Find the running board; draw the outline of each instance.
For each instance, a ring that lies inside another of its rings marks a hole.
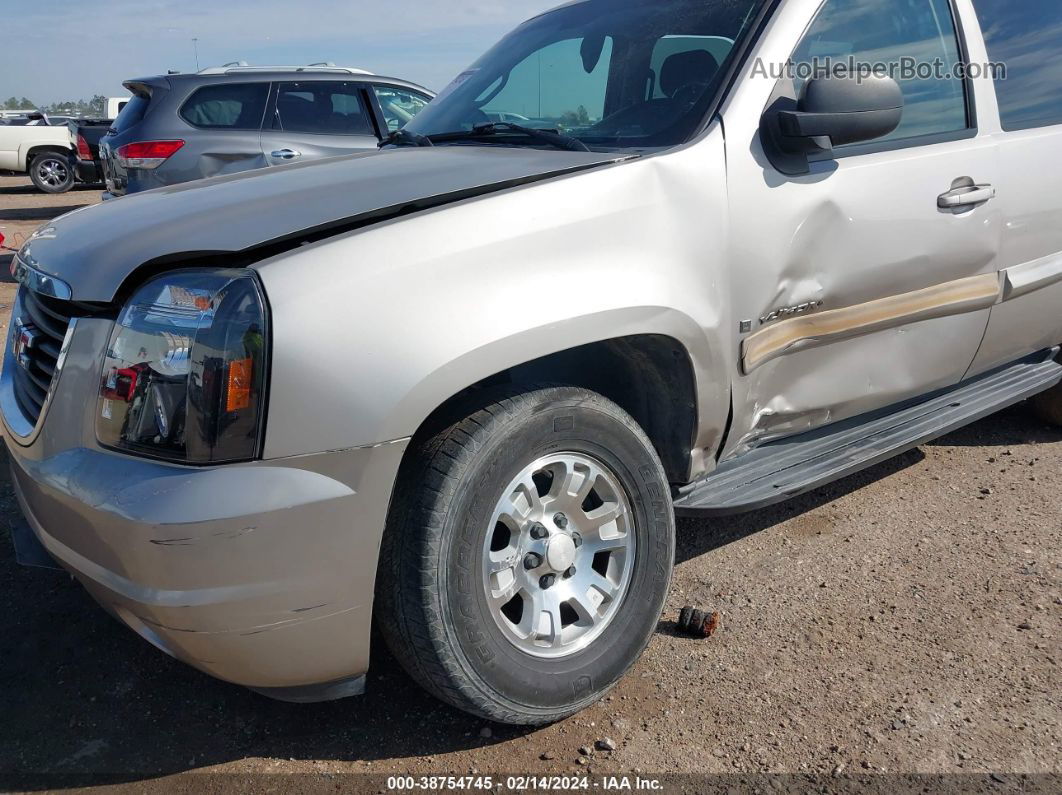
[[[1062,381],[1062,365],[1052,359],[1056,350],[961,384],[922,402],[910,403],[767,444],[722,465],[711,475],[674,501],[676,513],[681,516],[727,515],[758,509],[786,500],[842,478],[921,445],[1035,395]]]

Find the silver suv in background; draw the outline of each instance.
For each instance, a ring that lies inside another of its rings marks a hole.
[[[675,560],[676,512],[710,517],[756,509],[813,489],[1032,396],[1048,421],[1062,423],[1062,193],[1056,189],[1062,138],[1062,7],[1054,0],[579,0],[535,18],[504,38],[379,152],[203,181],[80,210],[48,224],[14,259],[19,282],[0,399],[26,540],[37,540],[117,618],[164,651],[210,674],[289,701],[336,698],[364,688],[373,621],[410,675],[442,700],[492,720],[537,725],[571,714],[600,698],[627,672],[656,631]],[[924,60],[1011,61],[1006,81],[985,73],[907,79],[842,72],[800,78],[761,67],[831,55],[876,61],[913,54]]]
[[[375,75],[359,69],[325,66],[287,67],[230,66],[207,69],[195,74],[174,74],[128,81],[124,85],[133,94],[100,145],[100,153],[107,198],[219,175],[375,149],[382,140],[406,124],[433,99],[432,92],[414,83]]]

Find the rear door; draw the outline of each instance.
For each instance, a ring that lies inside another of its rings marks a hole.
[[[269,82],[226,82],[202,86],[194,91],[181,105],[178,114],[183,123],[196,131],[186,135],[186,145],[167,161],[159,171],[167,184],[171,184],[260,168],[267,165],[261,154],[260,134],[270,89]],[[159,130],[158,138],[164,138],[164,130]]]
[[[988,61],[1006,67],[993,73],[998,119],[992,118],[1000,153],[999,199],[1006,218],[999,260],[1005,278],[1003,302],[993,309],[991,322],[974,368],[980,372],[1062,342],[1062,166],[1058,165],[1062,151],[1062,4],[1057,0],[972,0],[984,35]]]
[[[261,141],[263,154],[270,165],[276,165],[376,149],[380,139],[373,113],[370,109],[365,84],[357,82],[323,81],[294,81],[276,83],[272,105],[273,111],[263,128]]]

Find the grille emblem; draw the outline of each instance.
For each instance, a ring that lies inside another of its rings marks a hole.
[[[24,324],[21,320],[17,320],[15,325],[12,352],[18,365],[27,370],[30,366],[30,359],[29,352],[35,348],[42,334],[32,324]]]

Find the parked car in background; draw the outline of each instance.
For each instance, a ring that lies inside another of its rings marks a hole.
[[[105,108],[105,116],[110,119],[115,119],[121,112],[131,99],[127,96],[125,97],[113,97],[107,98]]]
[[[66,124],[55,125],[49,124],[43,114],[32,114],[26,123],[19,124],[20,120],[14,119],[8,124],[0,125],[0,169],[27,173],[37,188],[47,193],[61,193],[70,189],[75,181],[75,174],[69,163],[69,155],[71,150],[70,133]]]
[[[406,81],[373,75],[363,70],[340,67],[258,67],[237,66],[208,69],[194,74],[167,75],[129,81],[124,85],[133,95],[101,143],[100,153],[108,197],[225,174],[374,149],[384,138],[409,122],[434,96],[428,89]]]
[[[83,119],[72,123],[68,127],[72,149],[68,159],[78,181],[87,184],[94,184],[103,182],[102,169],[99,154],[99,143],[113,125],[113,119]]]

